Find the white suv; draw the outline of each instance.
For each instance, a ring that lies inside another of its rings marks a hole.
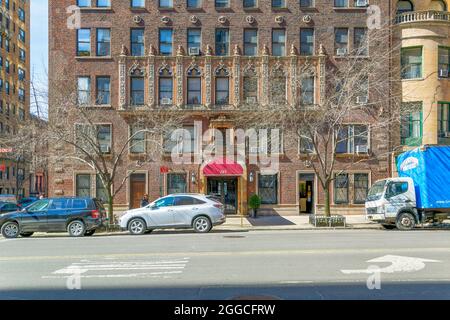
[[[174,228],[192,228],[199,233],[206,233],[210,231],[213,226],[223,224],[226,220],[223,205],[213,197],[201,194],[174,194],[160,198],[144,207],[127,211],[119,220],[119,224],[122,229],[127,230],[132,234],[137,235],[151,232],[155,229]]]

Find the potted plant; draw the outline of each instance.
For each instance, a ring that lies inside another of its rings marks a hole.
[[[257,216],[257,211],[261,204],[261,200],[259,196],[256,194],[254,194],[250,197],[249,202],[249,206],[252,210],[252,217],[256,218]]]

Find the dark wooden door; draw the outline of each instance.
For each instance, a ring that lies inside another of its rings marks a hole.
[[[144,174],[132,174],[130,177],[130,208],[132,209],[141,207],[140,206],[140,202],[146,192],[146,175]]]

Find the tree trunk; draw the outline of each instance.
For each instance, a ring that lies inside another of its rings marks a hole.
[[[111,193],[111,186],[108,186],[107,190],[108,200],[108,225],[110,226],[114,224],[115,223],[114,219],[114,215],[113,208],[114,198]]]
[[[325,207],[324,209],[326,218],[331,216],[331,207],[330,190],[330,184],[328,181],[325,185],[324,189],[325,197]]]

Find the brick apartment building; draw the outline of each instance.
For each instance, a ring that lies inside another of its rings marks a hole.
[[[267,100],[272,75],[280,69],[287,79],[286,92],[287,101],[294,101],[297,94],[292,83],[298,76],[297,72],[308,58],[316,68],[315,75],[309,84],[311,101],[319,104],[325,91],[323,78],[327,64],[336,64],[344,56],[350,52],[367,30],[366,1],[347,0],[257,0],[253,1],[223,0],[171,0],[163,1],[135,0],[129,1],[49,0],[49,32],[50,118],[55,94],[52,84],[61,80],[72,82],[85,106],[107,115],[110,123],[102,123],[104,130],[105,152],[114,152],[118,139],[126,139],[134,129],[129,117],[131,109],[147,111],[175,106],[190,114],[192,120],[201,121],[203,129],[214,128],[221,130],[235,127],[228,117],[229,110],[237,111],[244,100],[263,103]],[[161,157],[160,161],[146,165],[133,172],[115,200],[116,209],[135,208],[144,193],[149,193],[150,199],[176,192],[199,192],[219,194],[225,202],[228,213],[246,214],[249,195],[256,193],[262,197],[264,211],[291,214],[319,212],[324,204],[323,194],[313,170],[302,155],[302,148],[284,149],[277,172],[261,172],[259,167],[245,162],[233,164],[220,170],[212,164],[190,165],[175,165],[166,157]],[[332,185],[332,212],[362,213],[367,191],[372,181],[392,175],[392,158],[385,156],[373,161],[357,163]],[[62,161],[51,165],[49,172],[49,196],[76,195],[99,196],[102,191],[94,172],[81,164],[68,164]],[[361,152],[386,153],[389,147],[386,143],[390,138],[388,132],[367,130],[369,134],[359,147]],[[126,176],[146,146],[131,149],[122,164],[118,182]],[[66,8],[78,4],[81,15],[81,29],[68,29]],[[379,5],[382,15],[390,17],[397,4],[383,0],[371,0],[370,4]],[[356,147],[344,148],[338,158],[337,169],[344,167],[347,158],[354,156]],[[366,123],[348,124],[351,133],[358,126],[369,126],[368,119]],[[245,82],[253,79],[256,89]],[[186,128],[192,128],[193,123],[186,123]]]
[[[0,124],[0,135],[6,136],[16,134],[19,123],[29,119],[30,71],[30,2],[26,0],[1,0],[0,5]],[[0,194],[15,194],[19,196],[27,195],[29,191],[28,174],[28,165],[19,155],[11,156],[14,152],[0,152]]]

